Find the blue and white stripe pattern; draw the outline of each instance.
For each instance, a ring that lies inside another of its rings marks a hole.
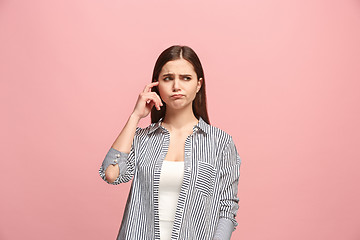
[[[193,133],[187,137],[185,142],[184,163],[184,176],[177,205],[171,240],[191,240],[230,239],[232,233],[238,224],[235,218],[239,207],[238,186],[241,160],[231,136],[222,130],[206,123],[200,116],[198,124],[193,127]],[[162,118],[156,123],[152,123],[146,128],[137,127],[130,153],[123,153],[111,147],[108,152],[99,170],[101,178],[108,183],[115,185],[132,180],[131,186],[117,240],[160,240],[158,201],[158,195],[161,167],[169,146],[170,134],[161,124]],[[118,177],[112,184],[105,179],[105,170],[111,164],[118,164],[120,172]]]

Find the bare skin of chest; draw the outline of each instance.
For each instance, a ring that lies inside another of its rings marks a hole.
[[[185,141],[188,136],[188,134],[180,133],[172,133],[174,132],[170,133],[170,142],[169,146],[168,151],[165,158],[166,161],[184,161],[184,153]]]

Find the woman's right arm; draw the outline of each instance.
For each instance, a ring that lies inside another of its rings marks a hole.
[[[129,163],[133,165],[134,157],[134,153],[133,142],[138,123],[139,123],[140,119],[146,117],[150,112],[154,104],[159,111],[162,104],[160,97],[156,93],[151,91],[151,88],[159,84],[157,82],[153,82],[145,86],[144,90],[140,93],[133,111],[124,127],[112,145],[105,158],[100,169],[100,176],[106,181],[111,184],[115,184],[116,179],[118,183],[128,181],[132,178],[133,168]]]
[[[127,159],[130,153],[131,148],[137,126],[140,119],[137,115],[131,114],[126,124],[112,145],[110,150],[108,155],[107,153],[107,157],[110,158],[109,164],[106,168],[105,175],[106,180],[110,183],[113,183],[119,176],[120,170],[118,165],[118,161],[122,161],[120,160],[121,154],[123,158]],[[111,162],[115,163],[115,165],[112,165]]]

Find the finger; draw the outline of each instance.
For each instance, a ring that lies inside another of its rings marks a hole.
[[[157,98],[152,94],[151,94],[144,96],[146,100],[146,103],[149,104],[153,103],[153,105],[151,105],[151,109],[155,104],[156,109],[159,110],[160,110],[160,105]]]
[[[164,105],[163,104],[160,97],[159,96],[159,95],[154,92],[150,92],[148,93],[150,97],[151,95],[154,102],[156,102],[156,105],[160,107]]]
[[[161,99],[159,95],[155,92],[151,92],[158,100],[160,106],[163,106],[163,104]]]
[[[145,86],[144,90],[142,91],[145,92],[151,92],[151,88],[157,85],[158,84],[159,84],[158,80],[157,82],[153,82]]]

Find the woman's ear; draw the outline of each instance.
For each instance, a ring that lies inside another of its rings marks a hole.
[[[199,78],[197,84],[197,93],[199,91],[201,87],[203,82],[203,78]]]

